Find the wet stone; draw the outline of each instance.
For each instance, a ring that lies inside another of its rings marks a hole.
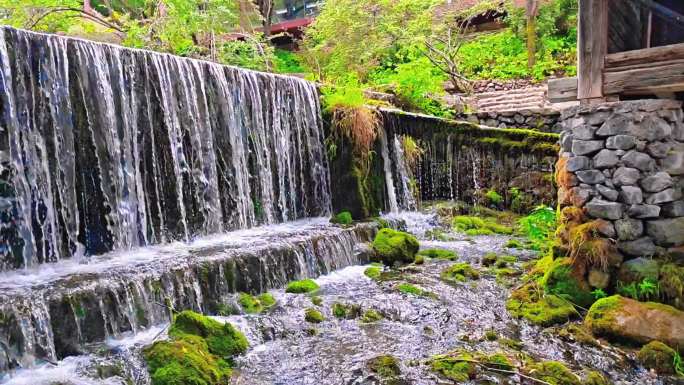
[[[607,120],[603,124],[596,132],[596,135],[601,136],[611,136],[615,135],[628,133],[630,131],[630,127],[633,126],[632,119],[624,115],[616,115],[618,114],[612,116]]]
[[[594,133],[596,132],[596,128],[590,125],[586,124],[575,126],[572,131],[575,138],[582,140],[589,140],[594,139]]]
[[[630,219],[622,219],[615,221],[615,227],[617,234],[619,240],[626,241],[634,240],[640,237],[643,233],[644,228],[642,220]]]
[[[623,167],[619,167],[613,174],[613,182],[616,186],[635,185],[639,179],[640,175],[639,170],[633,168]]]
[[[646,204],[660,204],[665,203],[672,202],[680,198],[681,194],[677,192],[674,188],[670,188],[665,190],[651,195],[646,198]]]
[[[653,238],[658,245],[666,247],[684,245],[684,217],[678,217],[680,218],[646,221],[646,228],[647,234]]]
[[[656,142],[648,145],[647,146],[646,150],[652,157],[657,158],[664,158],[668,155],[670,150],[672,147],[672,143],[662,142]]]
[[[668,188],[673,186],[673,181],[671,177],[668,173],[664,172],[659,172],[651,176],[645,178],[641,180],[640,184],[644,190],[644,191],[653,193],[662,191]]]
[[[600,140],[588,141],[574,139],[572,143],[572,152],[576,155],[587,155],[595,153],[604,148],[604,141]]]
[[[601,171],[595,170],[583,170],[576,172],[576,175],[579,180],[584,183],[591,184],[595,184],[602,183],[605,179],[605,177]]]
[[[593,161],[594,167],[600,169],[607,168],[611,168],[615,166],[619,161],[618,157],[614,151],[606,149],[604,149],[594,156]]]
[[[643,237],[636,240],[630,241],[624,241],[618,242],[618,249],[622,252],[628,255],[636,257],[653,255],[656,251],[656,247],[653,241],[650,237]]]
[[[644,118],[641,122],[630,127],[630,133],[640,139],[643,139],[650,142],[661,140],[670,136],[672,132],[672,127],[668,122],[661,118],[656,116],[651,115]]]
[[[575,172],[577,171],[586,169],[590,167],[590,158],[583,156],[576,156],[568,159],[566,166],[567,171],[571,172]]]
[[[668,203],[662,206],[663,214],[667,217],[684,217],[684,201],[680,200],[679,201]]]
[[[607,201],[595,198],[591,201],[585,205],[588,214],[595,218],[599,218],[612,220],[616,220],[622,218],[623,209],[623,205],[619,203]]]
[[[600,184],[596,186],[599,193],[606,199],[610,201],[615,201],[618,199],[619,193],[618,191],[609,187]]]
[[[666,172],[673,176],[680,175],[684,175],[684,143],[680,143],[674,146],[666,158],[662,159],[661,164],[661,169]]]
[[[643,219],[646,218],[656,218],[660,216],[661,207],[657,205],[646,205],[640,204],[642,205],[632,205],[628,210],[628,214],[630,217]]]
[[[561,145],[561,149],[565,152],[572,152],[572,148],[574,139],[574,136],[570,134],[563,133],[563,135],[561,135],[561,141],[560,139]]]
[[[636,145],[636,137],[629,135],[617,135],[609,137],[606,141],[606,146],[608,149],[625,150],[633,149]]]
[[[652,171],[655,167],[655,161],[648,155],[644,153],[636,151],[630,151],[624,155],[621,159],[625,166],[638,169],[642,171]]]
[[[624,203],[632,205],[633,204],[639,204],[643,202],[643,195],[642,191],[639,187],[631,186],[622,186],[620,193],[620,201]]]

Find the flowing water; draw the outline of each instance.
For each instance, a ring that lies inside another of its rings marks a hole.
[[[231,322],[245,333],[250,343],[250,348],[246,354],[237,358],[233,383],[243,385],[322,385],[381,384],[380,378],[368,368],[368,361],[378,355],[391,354],[401,361],[401,384],[429,385],[450,383],[431,371],[425,361],[431,356],[460,348],[488,353],[503,351],[515,356],[521,354],[501,341],[505,338],[521,341],[521,351],[538,360],[559,360],[577,372],[587,369],[599,370],[619,385],[664,385],[677,383],[654,377],[636,365],[631,354],[605,344],[599,347],[585,345],[559,337],[555,328],[543,329],[510,317],[504,307],[511,285],[485,272],[480,280],[451,285],[439,279],[440,272],[454,261],[430,260],[423,265],[404,268],[400,279],[377,283],[364,275],[365,266],[352,266],[333,271],[316,279],[321,288],[316,294],[323,300],[320,306],[313,305],[310,295],[289,294],[280,289],[269,290],[277,299],[277,305],[263,314],[216,317],[222,321]],[[69,378],[72,384],[119,384],[123,380],[119,377],[99,378],[97,373],[109,373],[102,368],[121,367],[121,376],[135,379],[136,383],[145,384],[149,381],[139,354],[141,348],[156,338],[164,338],[163,327],[157,327],[127,338],[109,339],[105,345],[89,346],[89,354],[68,358],[58,363],[16,373],[8,384],[36,384],[31,379],[52,378]],[[421,247],[428,248],[438,247],[456,251],[460,259],[480,268],[480,258],[488,252],[515,254],[518,258],[515,268],[520,269],[522,263],[535,257],[534,252],[505,249],[503,245],[510,238],[503,236],[482,236],[471,239],[452,233],[453,240],[448,242],[421,240]],[[352,304],[379,311],[384,317],[380,322],[366,324],[356,319],[336,319],[330,310],[334,303]],[[437,225],[434,215],[394,214],[391,219],[405,218],[407,229],[420,233]],[[402,282],[409,282],[436,295],[423,297],[398,292],[397,285]],[[519,376],[505,377],[489,374],[472,383],[527,383]],[[315,325],[304,321],[305,309],[313,307],[321,311],[327,320]],[[484,335],[487,330],[495,330],[500,340],[488,341]]]

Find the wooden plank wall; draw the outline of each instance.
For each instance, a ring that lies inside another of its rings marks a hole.
[[[603,98],[603,72],[604,58],[607,52],[608,32],[608,0],[579,0],[578,51],[578,98],[581,100]]]

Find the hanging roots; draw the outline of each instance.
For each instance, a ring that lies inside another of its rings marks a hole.
[[[354,147],[354,153],[362,158],[366,158],[371,150],[376,139],[378,130],[381,125],[380,116],[378,112],[364,106],[352,107],[344,106],[334,107],[333,113],[332,126],[339,131],[337,132],[341,135],[348,138],[352,143]]]
[[[570,257],[573,266],[576,273],[581,276],[585,274],[590,266],[597,267],[607,272],[610,256],[616,253],[616,248],[612,241],[603,237],[598,233],[601,226],[601,221],[597,220],[572,227],[569,231],[569,241]]]

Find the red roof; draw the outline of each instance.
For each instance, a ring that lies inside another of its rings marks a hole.
[[[274,33],[289,32],[293,32],[302,28],[308,26],[313,22],[314,18],[306,17],[308,18],[303,18],[292,20],[285,21],[280,23],[278,23],[271,25],[271,32]]]

